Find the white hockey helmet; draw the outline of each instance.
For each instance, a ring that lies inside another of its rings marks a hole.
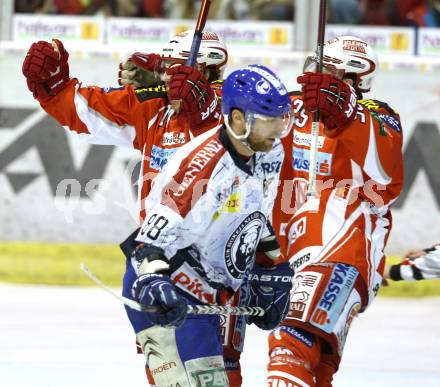
[[[379,67],[377,55],[368,43],[361,39],[353,36],[341,36],[329,40],[325,43],[324,48],[323,66],[333,72],[341,78],[346,77],[352,78],[354,83],[353,87],[361,93],[370,91],[372,81]],[[304,72],[316,70],[316,55],[312,55],[307,58],[304,67]]]
[[[216,69],[221,71],[226,64],[228,59],[227,47],[217,33],[207,31],[203,33],[197,60],[197,63],[203,65],[207,68]],[[165,59],[173,59],[180,62],[188,60],[194,34],[194,30],[188,30],[178,34],[169,41],[163,48],[161,52],[161,57]]]

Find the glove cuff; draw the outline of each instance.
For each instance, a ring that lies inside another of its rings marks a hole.
[[[162,260],[158,259],[157,259],[150,261],[149,261],[147,257],[140,265],[139,268],[139,275],[146,274],[157,273],[161,273],[165,272],[168,273],[170,267],[168,263]]]

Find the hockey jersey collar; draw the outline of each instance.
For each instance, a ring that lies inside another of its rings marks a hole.
[[[228,152],[233,160],[236,166],[243,171],[249,175],[253,177],[253,168],[247,163],[245,161],[241,155],[237,151],[226,132],[225,126],[223,125],[220,131],[219,136],[220,141]],[[255,153],[252,156],[252,161],[251,165],[255,165]]]

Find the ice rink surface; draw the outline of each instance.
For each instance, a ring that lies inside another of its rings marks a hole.
[[[135,354],[134,337],[123,309],[117,300],[98,288],[67,288],[36,286],[24,286],[0,284],[0,387],[146,387],[143,371],[143,356]],[[379,298],[366,313],[354,321],[347,342],[342,365],[334,383],[334,387],[405,387],[409,386],[440,387],[440,298],[415,300]],[[244,379],[243,387],[265,386],[266,344],[266,333],[252,327],[248,330],[242,364]]]

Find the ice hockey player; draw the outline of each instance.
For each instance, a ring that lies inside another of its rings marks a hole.
[[[384,278],[394,281],[416,281],[428,279],[436,279],[440,278],[440,244],[436,244],[431,247],[420,250],[413,250],[408,252],[401,263],[390,265],[386,265]]]
[[[222,340],[224,352],[224,361],[229,381],[230,387],[237,387],[241,386],[242,382],[240,359],[243,348],[246,328],[246,322],[244,316],[224,315],[221,318],[221,324]],[[164,71],[157,67],[152,68],[149,59],[151,54],[140,53],[138,52],[131,55],[128,60],[120,64],[119,68],[118,79],[119,84],[124,85],[131,85],[137,89],[152,90],[163,87],[158,81],[156,74]],[[221,39],[209,33],[205,32],[204,36],[206,43],[201,45],[199,55],[206,58],[220,58],[219,52],[223,51],[225,55],[222,63],[214,68],[207,65],[205,74],[209,82],[211,87],[215,92],[220,102],[221,100],[222,75],[227,57],[226,47],[222,48],[209,42],[207,38],[211,37],[214,42],[214,38]],[[188,54],[187,50],[177,50],[176,45],[174,41],[178,40],[181,47],[191,47],[193,31],[188,31],[187,33],[181,34],[174,38],[163,49],[161,53],[163,60],[170,57],[177,58],[181,60],[187,58]],[[227,304],[234,306],[247,305],[246,292],[237,291]],[[147,373],[151,386],[155,384],[147,366]],[[141,348],[137,347],[140,353]]]
[[[131,235],[124,245],[133,245],[133,251],[127,257],[127,270],[124,280],[123,294],[134,299],[143,305],[158,307],[156,312],[141,313],[129,310],[129,317],[148,362],[156,386],[196,386],[205,385],[228,386],[221,345],[219,316],[205,315],[185,315],[188,303],[224,304],[247,278],[249,290],[249,305],[263,307],[267,313],[262,317],[248,317],[248,323],[254,323],[262,329],[272,329],[284,318],[287,311],[292,275],[288,262],[277,265],[270,258],[270,252],[278,247],[269,223],[280,171],[268,170],[267,165],[282,162],[284,152],[278,139],[288,132],[292,123],[288,93],[278,77],[264,66],[252,65],[234,72],[224,81],[222,107],[225,123],[222,127],[213,129],[197,137],[177,151],[157,177],[146,202],[147,217],[141,228]]]
[[[291,96],[296,118],[294,130],[283,141],[286,157],[281,169],[281,183],[274,209],[273,222],[286,256],[295,271],[295,275],[288,316],[269,336],[268,386],[331,386],[334,373],[338,370],[348,330],[354,317],[365,310],[375,298],[381,283],[384,267],[384,250],[391,227],[390,207],[401,191],[403,176],[402,149],[402,132],[399,116],[386,103],[371,99],[362,99],[364,93],[370,91],[372,81],[378,69],[378,59],[369,44],[355,37],[343,36],[327,41],[324,48],[324,73],[316,73],[316,56],[311,56],[305,61],[304,72],[297,80],[302,86],[301,92]],[[318,195],[305,198],[311,149],[311,132],[312,114],[316,109],[320,111],[321,121],[317,147],[316,167]],[[286,186],[286,182],[292,182],[292,186]]]
[[[135,90],[130,85],[117,88],[102,88],[98,86],[85,87],[75,78],[70,78],[67,52],[60,41],[55,38],[52,43],[40,41],[31,45],[23,64],[23,72],[30,90],[43,108],[64,127],[77,134],[85,141],[93,144],[114,145],[137,149],[143,156],[140,180],[142,184],[139,188],[141,201],[149,192],[152,179],[165,164],[174,151],[195,136],[217,125],[220,117],[220,107],[215,93],[201,72],[183,65],[189,53],[189,47],[185,47],[187,33],[180,33],[165,46],[162,55],[153,54],[142,57],[143,63],[154,71],[162,69],[161,77],[166,80],[166,84],[155,88]],[[198,59],[199,68],[209,75],[216,73],[220,74],[227,60],[227,52],[224,44],[215,33],[205,33],[201,43],[201,50]],[[182,101],[178,115],[170,103],[178,100]],[[146,215],[142,209],[140,215],[141,221]]]
[[[192,138],[217,125],[220,106],[216,97],[222,75],[228,56],[225,44],[217,34],[208,31],[203,34],[197,61],[200,72],[181,65],[180,70],[174,69],[175,65],[185,63],[189,55],[193,31],[187,31],[178,34],[167,43],[160,54],[146,54],[133,55],[138,64],[149,72],[150,87],[135,90],[128,84],[120,88],[86,87],[69,74],[68,54],[60,41],[55,39],[52,44],[41,41],[33,44],[29,50],[23,64],[23,71],[29,88],[42,107],[62,125],[89,143],[122,146],[136,149],[142,153],[142,164],[139,189],[140,207],[140,220],[144,220],[145,214],[142,203],[149,192],[152,180],[176,150]],[[232,351],[235,357],[231,362],[231,377],[241,380],[238,358],[239,352]],[[178,115],[172,105],[173,100],[185,100]],[[206,78],[213,80],[208,86]],[[201,111],[210,112],[201,116]],[[156,75],[161,78],[158,83]],[[156,84],[151,85],[153,78]]]

